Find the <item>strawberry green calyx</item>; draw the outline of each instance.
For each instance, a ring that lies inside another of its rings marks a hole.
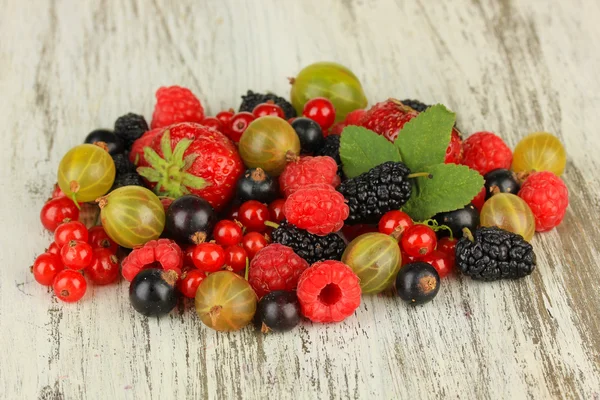
[[[137,172],[149,181],[156,184],[154,190],[157,195],[177,198],[190,193],[190,189],[202,189],[210,185],[204,179],[187,172],[197,158],[197,154],[190,154],[184,157],[184,153],[193,142],[189,139],[183,139],[178,142],[174,149],[171,148],[171,143],[170,132],[168,129],[163,135],[160,142],[161,149],[164,159],[155,151],[150,147],[144,147],[144,157],[151,167],[141,167],[137,168]]]

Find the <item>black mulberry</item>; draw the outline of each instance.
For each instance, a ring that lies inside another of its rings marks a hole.
[[[338,187],[338,191],[343,194],[348,203],[350,211],[349,216],[345,223],[349,225],[358,224],[376,224],[385,213],[391,210],[398,209],[409,200],[412,190],[408,177],[410,170],[402,162],[386,162],[354,178],[346,180]]]
[[[135,172],[125,173],[127,174],[117,176],[110,191],[112,191],[121,187],[128,186],[139,186],[143,187],[145,186],[141,177]]]
[[[127,155],[122,153],[112,155],[113,160],[115,165],[116,173],[117,176],[125,175],[131,173],[135,172],[135,166],[130,161]]]
[[[273,241],[292,248],[296,254],[303,258],[310,264],[320,261],[329,260],[341,260],[341,258],[346,246],[344,240],[336,234],[329,234],[325,236],[320,236],[314,235],[291,224],[286,221],[282,221],[279,226],[273,231],[271,236]]]
[[[422,102],[418,100],[408,99],[404,100],[401,100],[401,103],[413,109],[418,112],[422,112],[426,110],[426,109],[430,107],[430,105],[425,104]]]
[[[114,130],[115,135],[121,138],[127,149],[130,149],[134,141],[143,135],[144,132],[148,131],[148,125],[143,116],[132,113],[129,113],[120,117],[115,121]]]
[[[255,107],[260,104],[264,103],[268,101],[273,101],[277,105],[282,108],[286,119],[293,118],[297,116],[296,110],[294,108],[287,100],[274,94],[270,93],[263,94],[254,92],[248,89],[247,95],[242,95],[242,102],[239,109],[240,112],[244,111],[248,112],[252,112]]]
[[[493,281],[501,279],[514,279],[524,277],[532,273],[536,265],[536,256],[531,245],[524,240],[522,236],[496,227],[483,227],[476,230],[473,235],[466,235],[457,242],[456,249],[456,263],[461,272],[476,280]]]
[[[325,138],[324,144],[315,154],[315,156],[328,156],[334,159],[338,166],[338,175],[343,179],[344,177],[339,149],[340,149],[340,135],[330,135]]]

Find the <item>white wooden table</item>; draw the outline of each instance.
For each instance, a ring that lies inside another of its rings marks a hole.
[[[600,399],[600,300],[599,289],[600,109],[600,3],[594,0],[464,1],[405,0],[153,1],[0,0],[0,152],[1,156],[0,259],[0,399],[367,398],[380,399],[413,398],[541,398]],[[513,147],[525,134],[543,129],[559,135],[570,155],[565,177],[572,198],[563,226],[533,239],[540,266],[531,277],[515,282],[481,283],[459,278],[447,279],[435,301],[419,308],[408,307],[395,298],[367,297],[354,316],[335,326],[304,324],[289,334],[265,336],[250,329],[225,334],[206,329],[188,306],[160,319],[140,317],[127,303],[127,284],[91,289],[82,302],[70,306],[57,302],[49,291],[35,283],[27,268],[51,240],[40,224],[38,212],[51,190],[60,156],[96,127],[110,127],[118,116],[132,110],[151,117],[154,90],[162,85],[179,84],[193,89],[211,113],[240,104],[240,95],[248,89],[273,91],[288,96],[288,79],[309,63],[327,59],[347,65],[361,78],[371,104],[392,97],[444,103],[458,113],[458,125],[467,133],[485,129],[497,132]]]

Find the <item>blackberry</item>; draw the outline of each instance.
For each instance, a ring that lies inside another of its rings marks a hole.
[[[418,112],[422,112],[426,110],[426,109],[430,107],[430,105],[427,105],[418,100],[408,99],[404,100],[401,100],[401,103],[413,109]]]
[[[325,236],[320,236],[314,235],[304,230],[300,229],[284,220],[279,225],[272,233],[271,237],[274,243],[278,243],[292,248],[296,254],[303,258],[310,264],[320,261],[329,260],[341,260],[341,258],[346,246],[344,240],[336,234],[329,234]]]
[[[252,113],[253,109],[258,105],[264,103],[268,101],[273,101],[277,105],[284,111],[285,117],[287,119],[293,118],[297,116],[296,110],[294,108],[287,100],[274,94],[270,93],[263,94],[254,92],[248,89],[247,95],[242,95],[242,102],[239,109],[240,112],[246,111]]]
[[[349,225],[358,224],[377,224],[380,218],[388,211],[398,209],[408,201],[413,190],[408,178],[410,171],[402,162],[386,162],[354,178],[346,180],[338,187],[338,191],[343,194],[348,203],[350,210],[349,218],[344,222]]]
[[[134,141],[143,135],[144,132],[148,131],[148,125],[143,116],[132,113],[129,113],[118,118],[115,122],[114,129],[114,133],[123,140],[125,147],[129,150]]]
[[[142,178],[135,172],[130,172],[116,177],[112,187],[110,191],[112,191],[121,187],[128,186],[138,186],[145,187]]]
[[[123,175],[135,172],[135,166],[130,161],[127,155],[122,153],[111,155],[114,162],[116,171],[116,177]]]
[[[338,174],[342,179],[344,178],[342,161],[341,160],[339,149],[340,149],[340,135],[330,135],[325,138],[324,144],[320,148],[315,154],[315,156],[328,156],[334,159],[338,166]]]
[[[524,277],[532,273],[536,265],[536,256],[531,245],[521,236],[496,227],[483,227],[478,229],[471,235],[466,232],[464,237],[460,239],[456,245],[456,265],[461,272],[475,280],[492,281],[503,279],[514,279]]]

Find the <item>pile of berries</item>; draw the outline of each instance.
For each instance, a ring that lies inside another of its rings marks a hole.
[[[233,331],[253,322],[262,332],[291,330],[304,318],[316,322],[339,322],[354,314],[365,294],[392,292],[409,304],[422,304],[436,297],[442,281],[458,273],[483,281],[520,278],[533,273],[537,261],[530,242],[535,231],[548,231],[561,223],[568,205],[568,190],[560,178],[566,163],[566,152],[556,137],[546,133],[529,134],[512,152],[500,137],[490,132],[476,132],[465,139],[450,122],[439,163],[461,165],[481,182],[463,203],[427,214],[432,218],[414,220],[416,179],[433,179],[430,173],[412,171],[398,156],[370,165],[351,151],[367,152],[345,141],[346,132],[363,133],[386,143],[396,141],[409,120],[413,136],[415,123],[429,114],[430,106],[415,100],[387,100],[367,109],[360,81],[347,69],[334,63],[318,63],[305,68],[292,82],[291,102],[272,93],[246,92],[238,111],[228,109],[208,117],[200,101],[189,89],[176,86],[159,88],[150,125],[142,115],[129,113],[116,119],[114,130],[96,129],[61,159],[54,191],[40,213],[42,225],[55,236],[47,251],[36,258],[31,269],[35,281],[51,287],[59,300],[75,303],[85,295],[88,283],[104,285],[128,280],[130,305],[143,315],[157,316],[169,313],[184,298],[194,299],[194,307],[203,323],[218,331]]]

